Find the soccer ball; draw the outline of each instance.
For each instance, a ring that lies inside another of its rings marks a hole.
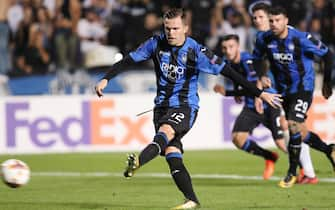
[[[27,164],[20,160],[14,159],[8,159],[1,164],[1,171],[0,173],[2,177],[3,182],[9,186],[9,187],[16,188],[24,185],[27,184],[30,178],[30,170]]]

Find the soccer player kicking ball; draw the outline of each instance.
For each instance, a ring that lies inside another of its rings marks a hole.
[[[274,173],[275,163],[278,158],[278,154],[269,150],[263,148],[250,138],[249,135],[259,124],[262,124],[268,128],[271,132],[276,144],[283,152],[287,153],[283,132],[279,123],[280,115],[280,109],[276,109],[264,103],[263,106],[264,108],[263,113],[259,113],[256,109],[255,104],[255,97],[246,95],[244,99],[245,103],[243,109],[237,118],[234,125],[232,135],[234,143],[236,147],[249,153],[255,155],[265,158],[265,168],[263,174],[263,178],[266,180],[270,178]],[[228,63],[239,73],[247,79],[247,80],[256,84],[258,80],[258,78],[253,66],[253,60],[251,55],[247,52],[240,52],[239,38],[238,35],[228,35],[223,38],[221,44],[222,50]],[[246,91],[242,89],[238,89],[238,85],[234,85],[234,90],[232,91],[225,90],[224,86],[216,85],[213,90],[225,96],[235,96],[235,100],[239,100],[239,97],[244,95]],[[264,91],[276,93],[275,89],[269,88]]]
[[[325,64],[324,71],[324,78],[322,90],[323,96],[327,99],[332,95],[332,91],[330,82],[332,62],[332,55],[330,51],[324,44],[317,40],[307,33],[298,31],[292,27],[288,26],[288,20],[286,11],[280,7],[275,7],[270,9],[269,13],[271,30],[261,34],[257,37],[256,44],[253,55],[257,59],[261,60],[265,54],[270,62],[276,85],[278,92],[282,94],[284,99],[283,106],[289,126],[290,136],[288,147],[289,157],[289,168],[284,179],[279,182],[279,186],[283,188],[288,188],[293,186],[296,181],[296,171],[299,161],[301,146],[303,126],[307,116],[307,112],[311,104],[313,95],[315,77],[313,67],[313,55],[321,56]],[[331,145],[326,144],[315,134],[310,132],[306,142],[312,147],[325,153],[335,170],[335,148]]]
[[[135,171],[160,154],[165,157],[170,168],[171,174],[178,188],[183,194],[186,200],[183,204],[175,207],[172,209],[193,209],[199,207],[200,203],[193,189],[191,178],[183,162],[183,151],[181,138],[190,130],[194,123],[197,115],[199,99],[197,87],[198,77],[200,72],[212,74],[221,74],[230,78],[238,84],[240,84],[252,94],[261,98],[272,106],[276,106],[275,102],[281,101],[280,95],[263,92],[254,85],[246,80],[236,72],[219,57],[215,55],[206,48],[200,45],[193,39],[186,36],[187,28],[184,14],[182,9],[173,9],[166,12],[163,17],[164,31],[160,36],[154,36],[113,66],[112,68],[96,86],[95,89],[98,96],[103,96],[102,90],[107,86],[109,80],[124,70],[125,65],[151,59],[153,59],[157,82],[157,95],[155,99],[154,118],[153,116],[156,134],[153,139],[152,143],[146,146],[138,156],[134,154],[129,155],[127,160],[128,164],[123,175],[128,178],[133,176]]]

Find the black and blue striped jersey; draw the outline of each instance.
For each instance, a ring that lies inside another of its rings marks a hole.
[[[315,76],[313,66],[313,56],[316,55],[322,57],[328,52],[328,48],[320,41],[312,37],[309,33],[300,31],[290,26],[288,28],[288,36],[284,39],[280,39],[273,34],[272,31],[260,32],[257,37],[255,48],[253,52],[254,59],[262,59],[265,54],[271,63],[271,70],[275,79],[276,88],[280,94],[285,95],[288,93],[295,93],[302,90],[307,91],[314,91],[314,84]]]
[[[228,64],[250,82],[256,84],[258,77],[253,65],[253,57],[250,53],[246,52],[241,52],[240,55],[240,62],[236,64],[229,61],[226,61]],[[245,95],[244,99],[245,101],[245,106],[246,106],[251,109],[255,109],[255,97],[250,95]],[[277,91],[272,88],[268,88],[264,90],[264,91],[272,93],[276,93]],[[262,107],[267,108],[268,104],[264,102]],[[239,87],[235,85],[235,89]]]
[[[157,92],[155,99],[155,105],[162,107],[173,107],[188,106],[199,109],[198,82],[199,73],[202,72],[216,75],[220,73],[225,65],[225,63],[222,58],[218,57],[205,47],[197,43],[194,39],[187,37],[184,44],[178,47],[169,45],[163,33],[159,36],[154,36],[140,46],[129,54],[133,61],[138,62],[150,59],[153,59],[156,74]]]

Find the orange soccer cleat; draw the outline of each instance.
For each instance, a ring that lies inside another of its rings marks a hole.
[[[263,178],[264,180],[268,180],[273,174],[275,169],[275,164],[278,158],[278,154],[274,152],[272,152],[273,158],[274,159],[266,159],[265,162],[265,168],[263,174]]]
[[[297,183],[299,183],[305,176],[304,170],[305,169],[301,168],[299,170],[299,175],[297,177]]]
[[[310,178],[312,177],[304,176],[302,179],[298,180],[297,179],[297,184],[317,184],[318,182],[318,178],[316,177]]]

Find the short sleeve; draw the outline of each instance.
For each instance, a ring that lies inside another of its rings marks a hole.
[[[129,53],[130,57],[136,62],[144,61],[150,59],[154,52],[157,46],[158,38],[159,37],[152,37],[140,45],[136,50]]]
[[[197,61],[197,69],[199,69],[199,71],[207,73],[216,75],[220,73],[225,65],[225,63],[221,57],[219,57],[207,48],[203,46],[199,46],[199,48],[197,51],[197,56],[198,54]]]

